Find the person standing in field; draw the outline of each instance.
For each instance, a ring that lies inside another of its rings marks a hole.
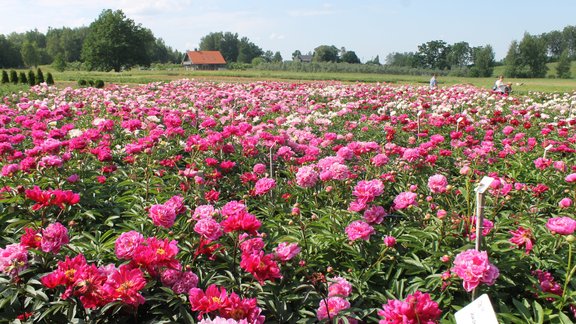
[[[433,74],[430,80],[430,86],[429,84],[430,90],[434,90],[438,88],[438,83],[436,77],[438,75],[434,74]]]
[[[503,90],[505,86],[504,82],[503,81],[503,75],[500,75],[496,81],[494,85],[493,90],[501,92],[505,92]]]

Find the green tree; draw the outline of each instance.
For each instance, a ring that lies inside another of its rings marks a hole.
[[[474,75],[472,76],[485,77],[489,77],[493,75],[494,59],[495,55],[491,45],[487,45],[485,46],[476,47],[471,50],[472,54],[473,67]]]
[[[1,83],[4,84],[9,83],[9,78],[8,73],[4,70],[2,70],[2,72]]]
[[[526,77],[545,77],[548,68],[546,64],[547,62],[547,58],[546,54],[547,50],[546,43],[542,38],[525,33],[524,37],[518,46],[521,63],[528,71]]]
[[[418,56],[420,57],[421,67],[433,69],[437,69],[441,70],[449,68],[448,59],[448,54],[450,51],[450,46],[441,40],[435,40],[422,44],[418,46]]]
[[[36,78],[34,72],[31,70],[29,70],[28,73],[28,83],[30,86],[34,86],[36,83]]]
[[[65,60],[64,59],[62,54],[57,54],[52,63],[52,67],[57,71],[62,72],[65,70],[67,65]]]
[[[410,67],[415,68],[420,67],[420,61],[419,57],[416,53],[412,52],[407,52],[401,53],[395,52],[387,55],[386,60],[386,64],[391,66]]]
[[[361,62],[354,51],[345,51],[342,55],[340,59],[343,62],[354,64],[360,64]]]
[[[547,49],[547,53],[551,60],[558,60],[558,59],[566,46],[562,32],[558,31],[550,31],[552,32],[542,34],[541,37],[546,44]]]
[[[18,75],[16,71],[15,70],[11,70],[10,73],[10,82],[14,84],[17,84],[18,82]]]
[[[450,68],[460,67],[464,67],[470,64],[472,57],[472,50],[467,42],[459,42],[453,44],[450,48],[449,52],[447,54],[447,62]]]
[[[366,64],[381,65],[379,57],[379,55],[375,55],[377,56],[372,59],[366,62]]]
[[[135,24],[133,20],[127,18],[121,10],[114,11],[107,9],[102,12],[96,21],[92,22],[89,28],[89,32],[85,40],[82,50],[82,57],[90,70],[95,70],[108,71],[113,70],[117,72],[130,68],[135,65],[142,65],[147,66],[151,63],[146,49],[153,43],[154,38],[149,30]]]
[[[55,82],[54,81],[52,74],[49,72],[48,71],[46,81],[47,85],[54,85]]]
[[[569,55],[571,59],[575,59],[576,57],[576,26],[566,26],[562,31],[562,32],[564,43],[569,52]]]
[[[37,67],[40,61],[40,54],[38,49],[35,43],[32,43],[28,41],[22,44],[21,53],[25,65],[29,67]]]
[[[37,70],[36,77],[36,84],[39,84],[45,82],[44,76],[42,71],[39,67]]]
[[[273,59],[272,57],[272,62],[279,63],[283,61],[283,59],[281,53],[278,51],[277,50],[274,54]]]
[[[263,50],[259,47],[253,43],[246,37],[242,37],[237,45],[239,46],[238,53],[237,61],[240,63],[251,63],[255,57],[256,58],[262,56]]]
[[[315,62],[338,62],[338,56],[339,52],[338,48],[333,45],[331,46],[325,45],[321,45],[314,49],[313,60]]]
[[[28,80],[26,76],[26,73],[22,71],[19,74],[19,82],[22,84],[28,84]]]
[[[522,68],[520,58],[518,43],[515,39],[510,45],[506,56],[504,60],[505,66],[505,70],[504,74],[508,77],[518,77]]]
[[[0,68],[14,68],[22,66],[22,57],[18,48],[14,43],[5,36],[0,34]]]
[[[300,50],[295,50],[292,54],[292,60],[297,60],[302,54]]]
[[[571,60],[570,58],[568,49],[565,49],[560,55],[558,63],[556,67],[556,73],[559,79],[560,78],[567,79],[571,78]]]

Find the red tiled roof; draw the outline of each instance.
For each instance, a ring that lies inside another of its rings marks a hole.
[[[187,54],[192,64],[226,64],[226,62],[222,55],[219,51],[188,51]]]

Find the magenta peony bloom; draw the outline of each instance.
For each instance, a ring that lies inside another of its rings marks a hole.
[[[429,324],[436,323],[441,315],[441,311],[437,303],[431,299],[429,294],[416,291],[413,295],[408,295],[404,301],[396,300],[388,300],[387,304],[384,304],[382,310],[378,311],[378,315],[385,319],[378,322],[381,324],[416,324],[425,323]]]
[[[382,206],[370,206],[372,207],[366,209],[363,215],[363,218],[367,223],[372,224],[380,224],[383,220],[386,215],[387,217],[387,213],[385,210]]]
[[[42,251],[46,252],[57,253],[60,251],[61,246],[69,243],[68,230],[61,224],[57,222],[48,226],[42,231],[41,246]]]
[[[276,184],[275,180],[271,178],[262,178],[257,181],[255,185],[254,194],[258,196],[263,195],[264,195],[274,188],[275,188]]]
[[[166,228],[170,228],[174,224],[176,217],[176,213],[175,209],[170,206],[158,204],[151,206],[149,210],[149,217],[153,220],[154,225],[159,226]]]
[[[508,232],[514,236],[508,240],[519,247],[520,247],[524,246],[525,248],[526,254],[529,254],[533,247],[533,237],[532,233],[530,229],[526,229],[521,226],[516,230],[513,230]]]
[[[551,218],[547,221],[546,227],[553,233],[565,235],[573,234],[576,229],[576,220],[569,217],[557,217]]]
[[[569,198],[563,198],[559,203],[559,207],[562,208],[567,208],[571,206],[572,206],[573,201]]]
[[[350,303],[345,299],[341,297],[333,296],[335,297],[329,297],[325,299],[320,300],[319,306],[316,312],[318,320],[322,320],[327,319],[330,315],[330,318],[334,317],[341,311],[350,308]]]
[[[364,180],[360,181],[355,186],[352,194],[357,198],[357,200],[363,203],[368,203],[373,201],[377,196],[381,195],[384,191],[384,185],[381,180],[377,179],[368,181]]]
[[[257,174],[258,175],[264,174],[266,171],[266,165],[262,164],[263,163],[258,163],[253,166],[253,172]]]
[[[397,210],[408,208],[408,207],[413,205],[417,205],[416,198],[417,198],[417,194],[412,192],[403,192],[396,196],[393,202],[394,204],[394,208]]]
[[[428,187],[432,193],[444,193],[448,190],[447,189],[448,182],[445,176],[438,174],[429,177],[428,182]]]
[[[478,251],[473,249],[469,249],[457,255],[454,261],[454,267],[450,270],[460,278],[463,279],[463,286],[466,291],[470,292],[481,283],[485,283],[488,285],[493,285],[496,279],[499,275],[499,270],[492,264],[488,261],[488,257],[486,251]]]
[[[275,255],[277,259],[283,262],[289,261],[290,260],[296,256],[301,250],[297,243],[293,243],[281,242],[275,250]]]
[[[571,183],[576,182],[576,173],[571,173],[573,174],[570,174],[565,177],[565,181],[569,183]]]
[[[386,246],[390,248],[395,246],[397,242],[396,238],[393,236],[385,236],[383,240],[383,241]]]
[[[346,227],[345,231],[350,241],[354,241],[358,239],[362,239],[368,241],[371,235],[375,233],[374,228],[367,223],[360,221],[354,221]]]

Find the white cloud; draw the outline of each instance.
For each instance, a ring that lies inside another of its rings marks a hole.
[[[269,39],[274,40],[281,40],[285,39],[285,35],[274,33],[273,33],[269,35]]]
[[[295,17],[302,17],[319,16],[323,16],[332,15],[336,13],[335,9],[334,11],[332,4],[326,3],[320,8],[312,9],[294,10],[288,11],[288,15]]]

